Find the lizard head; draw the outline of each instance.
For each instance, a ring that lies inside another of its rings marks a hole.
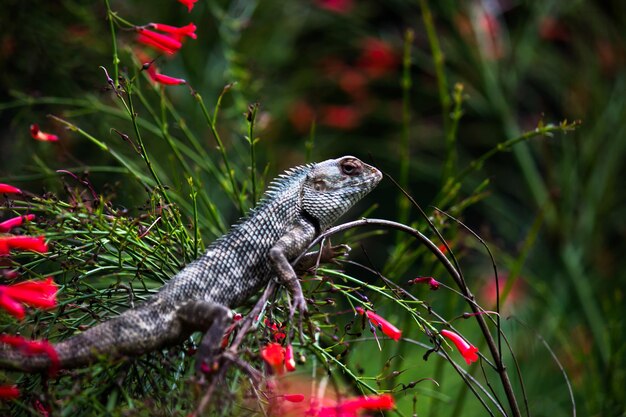
[[[374,167],[367,164],[352,156],[345,156],[340,158],[327,160],[313,165],[305,179],[301,194],[301,209],[318,221],[322,230],[326,229],[358,201],[376,187],[382,178],[382,173]]]

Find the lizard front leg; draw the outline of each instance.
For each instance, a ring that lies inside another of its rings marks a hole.
[[[201,300],[194,300],[186,303],[177,310],[177,317],[183,324],[188,329],[205,331],[199,347],[196,362],[196,372],[200,373],[203,362],[211,366],[214,357],[220,345],[221,340],[228,325],[232,319],[232,314],[230,310],[223,305],[213,302]]]
[[[290,308],[290,319],[294,314],[297,309],[301,315],[306,312],[306,302],[303,295],[300,283],[290,261],[304,251],[311,241],[315,238],[316,230],[312,224],[305,220],[301,219],[293,225],[283,237],[281,237],[269,251],[269,260],[273,270],[279,279],[288,289],[292,297],[292,302]]]

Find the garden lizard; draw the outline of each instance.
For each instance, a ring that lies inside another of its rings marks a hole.
[[[140,305],[53,346],[58,357],[57,367],[72,368],[87,365],[102,357],[135,356],[182,342],[194,332],[199,331],[204,333],[199,352],[200,358],[211,354],[205,350],[217,349],[223,334],[232,317],[231,309],[242,305],[274,277],[288,288],[291,297],[290,318],[297,311],[302,315],[306,310],[306,302],[297,276],[291,263],[304,251],[314,239],[378,184],[382,177],[381,171],[351,156],[296,167],[288,170],[273,181],[258,204],[226,234],[213,242],[202,255],[169,280],[157,293]],[[48,369],[53,363],[47,354],[33,354],[5,346],[0,349],[0,368],[34,372]]]

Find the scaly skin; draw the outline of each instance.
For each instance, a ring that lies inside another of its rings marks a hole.
[[[204,345],[211,349],[218,343],[231,314],[229,310],[244,303],[275,275],[287,286],[292,296],[291,314],[306,311],[306,305],[299,282],[290,262],[303,252],[311,241],[377,185],[383,176],[378,170],[350,156],[297,167],[287,171],[271,183],[259,204],[227,233],[211,244],[203,255],[174,276],[160,291],[142,305],[55,345],[61,368],[73,368],[91,363],[101,356],[112,358],[123,355],[134,356],[180,342],[197,330],[205,333]],[[28,355],[5,346],[0,352],[0,368],[19,370],[31,372],[45,370],[52,364],[46,354]]]

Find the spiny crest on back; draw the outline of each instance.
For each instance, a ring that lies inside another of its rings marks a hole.
[[[266,188],[265,192],[255,207],[251,209],[246,217],[250,217],[254,213],[262,209],[266,204],[274,199],[278,194],[287,189],[296,183],[300,183],[315,164],[311,162],[310,164],[300,165],[286,170],[271,181]]]
[[[257,210],[278,193],[294,184],[294,182],[298,182],[303,179],[315,164],[310,162],[309,164],[301,165],[291,168],[285,171],[272,180],[268,185],[264,194],[252,211],[256,211]]]
[[[306,177],[307,173],[311,170],[315,163],[308,163],[310,164],[300,165],[286,170],[281,174],[280,174],[270,182],[261,198],[257,203],[255,207],[251,208],[245,215],[232,225],[231,232],[243,225],[248,219],[252,218],[255,214],[261,211],[275,199],[278,195],[297,183],[298,184]],[[227,235],[224,235],[213,241],[212,246],[227,238]]]

